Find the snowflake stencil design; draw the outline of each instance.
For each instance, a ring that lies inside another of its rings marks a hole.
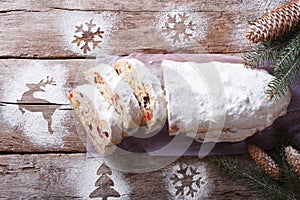
[[[170,37],[173,41],[174,44],[178,43],[182,43],[187,42],[191,40],[193,36],[192,32],[196,30],[197,25],[191,21],[188,14],[184,13],[177,13],[173,16],[169,14],[168,17],[167,22],[165,22],[163,29]]]
[[[76,27],[75,36],[74,34],[75,39],[71,42],[76,44],[84,53],[85,55],[88,51],[89,52],[98,47],[101,42],[102,37],[103,38],[104,33],[105,32],[100,30],[100,27],[96,27],[97,25],[93,23],[93,19],[91,19],[90,22],[87,22],[86,21],[85,26],[82,24],[78,26],[74,26]]]
[[[205,196],[207,192],[206,188],[208,184],[208,180],[205,168],[198,167],[194,166],[184,165],[186,164],[182,164],[174,166],[172,172],[166,175],[167,177],[168,182],[169,186],[169,190],[172,195],[177,198],[192,199],[198,199]]]
[[[172,46],[177,47],[187,47],[193,45],[198,45],[200,41],[204,39],[206,35],[208,27],[205,18],[202,13],[192,11],[192,8],[184,7],[179,7],[175,8],[171,8],[167,10],[174,10],[171,12],[163,12],[158,15],[159,18],[157,22],[156,27],[158,31],[167,43],[168,43]]]

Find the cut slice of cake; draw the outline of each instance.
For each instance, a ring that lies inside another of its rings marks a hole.
[[[108,65],[103,64],[91,69],[84,73],[86,78],[90,83],[95,85],[101,94],[109,104],[110,106],[114,107],[115,111],[120,115],[123,123],[124,132],[124,136],[128,136],[136,133],[139,129],[141,122],[141,113],[139,105],[137,100],[134,95],[134,91],[132,89],[127,83],[123,81],[121,77],[115,72],[113,68]]]
[[[77,115],[85,130],[90,140],[93,144],[96,149],[99,153],[104,154],[108,152],[108,148],[111,148],[115,144],[119,144],[122,140],[123,136],[122,132],[122,122],[119,116],[115,111],[98,91],[95,86],[86,84],[79,86],[74,89],[68,94],[68,98]]]
[[[157,76],[150,71],[142,62],[136,59],[128,59],[124,58],[117,61],[114,66],[115,70],[122,79],[130,85],[134,92],[134,94],[139,103],[142,114],[142,126],[144,129],[145,133],[153,132],[161,130],[165,123],[167,114],[166,109],[166,104],[162,87],[161,83]]]

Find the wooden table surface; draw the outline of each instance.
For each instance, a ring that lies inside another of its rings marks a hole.
[[[244,187],[222,177],[208,165],[207,158],[184,157],[156,171],[145,173],[126,173],[110,168],[100,159],[86,157],[86,148],[78,135],[73,112],[66,98],[66,92],[82,81],[81,70],[95,65],[96,59],[100,54],[126,55],[133,53],[183,53],[238,54],[249,49],[250,45],[244,37],[244,31],[248,21],[285,1],[221,0],[216,1],[198,0],[149,0],[145,1],[135,0],[124,1],[110,0],[76,0],[72,1],[62,0],[43,1],[35,0],[0,0],[0,36],[1,40],[0,59],[0,199],[88,199],[92,198],[127,199],[258,199],[260,198]]]

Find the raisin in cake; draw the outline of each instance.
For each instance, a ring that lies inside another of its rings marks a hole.
[[[123,123],[124,133],[127,134],[126,136],[136,133],[139,129],[141,122],[141,113],[139,105],[137,100],[134,95],[132,88],[125,82],[121,78],[114,70],[113,68],[108,65],[103,64],[91,69],[84,73],[86,78],[90,83],[95,85],[99,91],[110,105],[114,107],[116,112],[120,115]]]
[[[103,154],[108,152],[107,148],[114,146],[114,144],[119,144],[122,139],[122,122],[120,118],[114,109],[109,104],[93,85],[89,85],[85,84],[77,87],[68,94],[68,98],[70,102],[82,124],[86,132],[94,146],[98,152]]]
[[[161,130],[165,123],[167,114],[166,109],[166,105],[163,90],[160,81],[157,76],[152,73],[142,62],[136,59],[120,59],[115,63],[114,68],[117,73],[122,77],[124,81],[128,83],[134,91],[134,94],[137,99],[139,103],[142,114],[142,123],[141,125],[144,129],[145,133],[153,132]]]

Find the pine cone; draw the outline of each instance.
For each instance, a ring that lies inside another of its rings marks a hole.
[[[250,41],[254,43],[271,41],[279,37],[284,35],[293,29],[300,25],[300,0],[295,0],[288,3],[279,8],[278,8],[263,16],[256,21],[252,23],[247,27],[246,32],[246,38]]]
[[[278,180],[280,177],[280,171],[279,167],[270,156],[266,153],[260,148],[254,145],[248,145],[248,150],[249,154],[252,158],[256,164],[256,165],[260,167],[261,170],[271,178],[275,180]]]
[[[292,147],[290,146],[285,148],[285,153],[286,159],[288,163],[292,168],[295,173],[296,173],[299,178],[300,176],[300,153]]]

